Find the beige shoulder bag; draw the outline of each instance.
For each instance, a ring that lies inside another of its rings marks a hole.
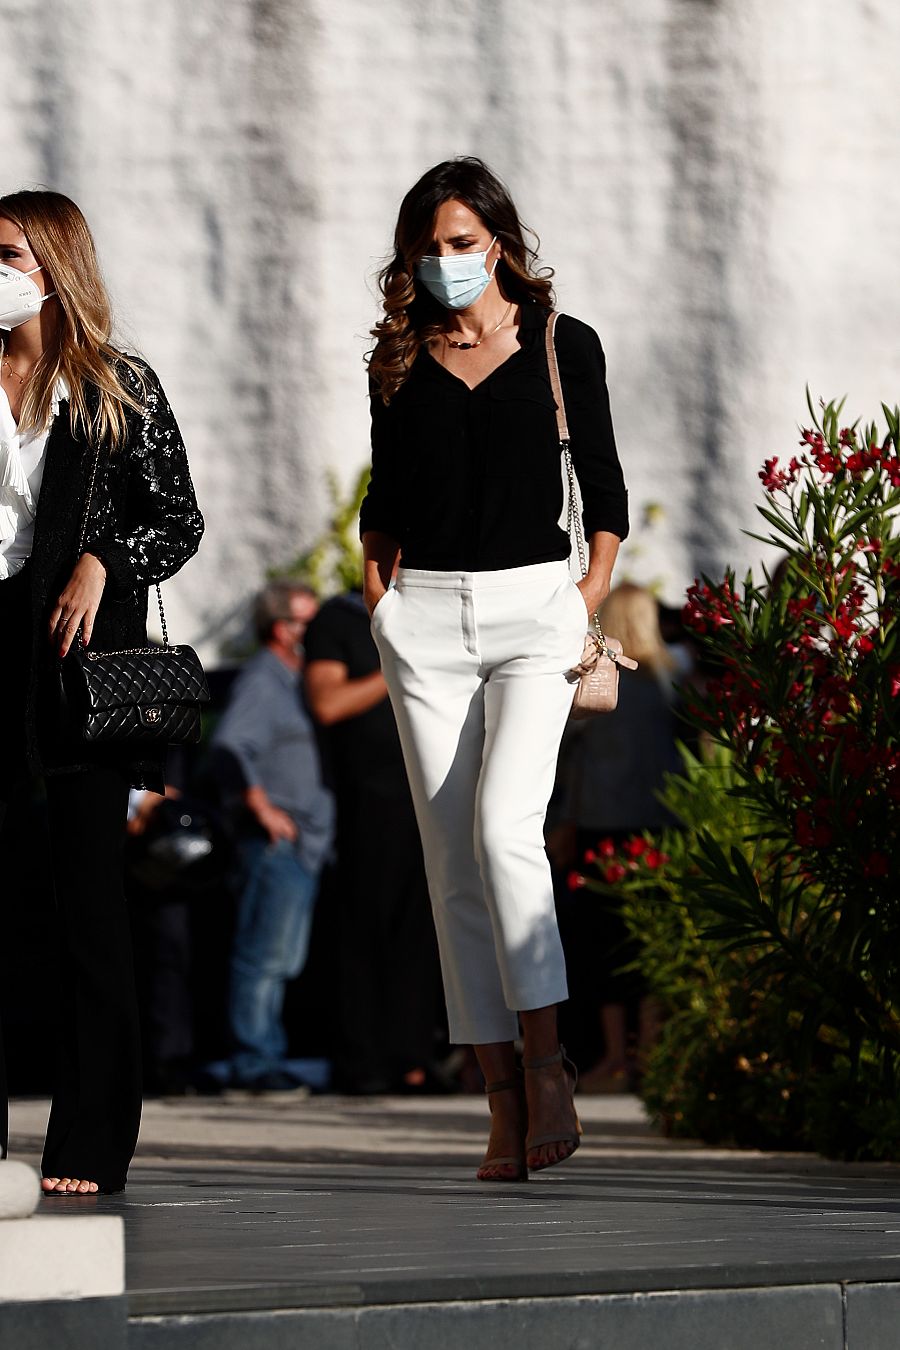
[[[575,720],[616,709],[618,694],[619,666],[637,670],[637,662],[624,655],[621,642],[603,634],[598,612],[589,619],[582,659],[566,676],[575,685],[571,715]],[[576,484],[554,337],[557,312],[551,312],[547,321],[546,340],[548,368],[555,402],[558,432],[567,478],[567,526],[569,535],[576,545],[582,577],[588,574],[582,518],[577,508]]]

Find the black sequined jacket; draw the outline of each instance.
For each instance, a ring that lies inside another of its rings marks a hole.
[[[146,645],[148,586],[172,576],[196,552],[204,529],[178,425],[154,371],[138,362],[144,382],[124,362],[119,372],[123,383],[143,405],[142,413],[126,410],[128,432],[125,442],[117,450],[101,449],[83,547],[103,560],[108,574],[91,641],[92,650],[114,650]],[[67,403],[62,403],[48,438],[30,562],[32,611],[30,675],[26,715],[26,740],[32,769],[47,772],[74,771],[101,762],[119,764],[133,785],[162,790],[164,759],[160,753],[137,759],[135,749],[98,749],[70,739],[59,697],[59,662],[48,640],[49,617],[79,555],[79,540],[95,451],[81,432],[73,436]]]

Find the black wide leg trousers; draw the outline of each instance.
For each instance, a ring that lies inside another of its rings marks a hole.
[[[103,1190],[122,1189],[136,1144],[141,1112],[141,1053],[132,951],[122,880],[128,781],[118,768],[104,766],[46,777],[50,851],[55,894],[55,922],[43,941],[45,960],[55,967],[56,1077],[42,1164],[44,1176],[72,1176],[96,1181]],[[0,669],[0,827],[9,801],[22,788],[25,772],[23,731],[25,671],[13,654],[28,651],[27,573],[0,583],[0,630],[4,638]],[[8,1144],[7,1086],[0,1048],[0,1141],[4,1155]],[[2,905],[16,904],[16,895],[3,894]],[[0,848],[13,847],[0,836]]]

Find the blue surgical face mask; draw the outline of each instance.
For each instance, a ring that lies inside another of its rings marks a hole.
[[[499,254],[489,274],[486,265],[487,255],[496,240],[495,235],[486,250],[450,256],[424,256],[416,265],[416,276],[430,293],[445,307],[455,310],[467,308],[476,302],[490,283],[496,270]]]

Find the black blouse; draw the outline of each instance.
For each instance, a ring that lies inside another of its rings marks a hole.
[[[564,500],[557,428],[545,347],[547,311],[536,305],[522,306],[518,350],[471,390],[423,348],[409,376],[387,407],[372,390],[372,477],[360,514],[360,532],[379,531],[399,542],[403,566],[436,570],[496,570],[568,558],[570,543],[559,522]],[[567,315],[559,315],[555,337],[573,460],[582,496],[585,535],[605,530],[623,539],[628,535],[627,495],[615,443],[605,379],[605,357],[597,334],[587,325]]]

